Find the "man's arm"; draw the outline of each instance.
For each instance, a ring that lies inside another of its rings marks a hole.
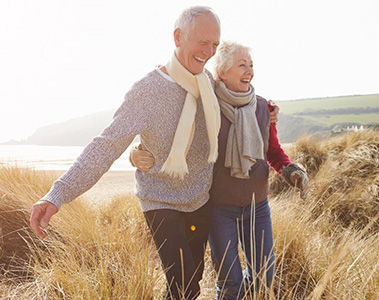
[[[135,118],[129,117],[133,114],[129,111],[123,112],[123,111],[116,114],[111,124],[98,136],[93,139],[85,148],[67,172],[55,181],[51,189],[41,200],[45,200],[55,205],[59,210],[62,203],[66,203],[71,201],[85,192],[93,186],[111,166],[114,161],[123,153],[132,141],[138,132],[135,125]]]
[[[95,137],[91,143],[87,145],[75,162],[67,172],[55,181],[51,189],[40,201],[36,202],[32,208],[30,221],[30,225],[34,232],[42,238],[47,236],[46,228],[51,218],[60,208],[62,203],[71,201],[92,187],[110,167],[115,160],[124,152],[137,134],[143,132],[148,126],[147,116],[148,112],[139,108],[138,100],[131,91],[125,97],[125,101],[115,114],[112,122],[99,136]]]

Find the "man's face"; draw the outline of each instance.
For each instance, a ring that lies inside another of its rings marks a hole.
[[[174,33],[176,47],[176,55],[181,64],[189,71],[193,74],[198,74],[202,72],[207,61],[214,55],[219,44],[220,34],[220,27],[215,17],[209,13],[196,17],[194,25],[189,25],[185,33],[179,29],[176,29]]]

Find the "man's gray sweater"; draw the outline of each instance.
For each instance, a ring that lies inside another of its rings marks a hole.
[[[189,172],[183,180],[171,177],[159,171],[168,156],[186,96],[186,91],[176,84],[162,77],[156,69],[133,85],[120,108],[116,112],[112,122],[103,132],[87,145],[70,169],[55,182],[50,190],[42,199],[51,202],[59,208],[63,202],[69,202],[91,188],[120,156],[130,144],[136,135],[140,135],[141,142],[148,151],[152,153],[155,159],[155,165],[147,172],[136,171],[136,194],[139,199],[143,211],[159,209],[172,209],[185,212],[193,211],[201,207],[208,201],[212,175],[213,164],[208,164],[209,145],[202,103],[198,100],[195,120],[196,126],[193,140],[186,158]]]

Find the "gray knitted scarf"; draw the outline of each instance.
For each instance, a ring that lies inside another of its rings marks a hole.
[[[254,165],[257,159],[264,159],[263,141],[255,114],[257,102],[254,87],[250,85],[249,91],[245,93],[234,92],[226,88],[225,84],[221,81],[217,81],[215,90],[220,106],[222,112],[228,120],[232,123],[230,127],[227,141],[225,167],[231,168],[231,176],[244,179],[249,178],[249,171],[252,165]]]

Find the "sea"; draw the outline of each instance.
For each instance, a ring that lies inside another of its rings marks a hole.
[[[81,146],[51,146],[29,145],[0,145],[0,166],[8,166],[27,167],[36,170],[68,170],[82,151],[85,148]],[[132,144],[113,164],[110,169],[110,171],[123,171],[136,170],[129,162],[129,155]]]

